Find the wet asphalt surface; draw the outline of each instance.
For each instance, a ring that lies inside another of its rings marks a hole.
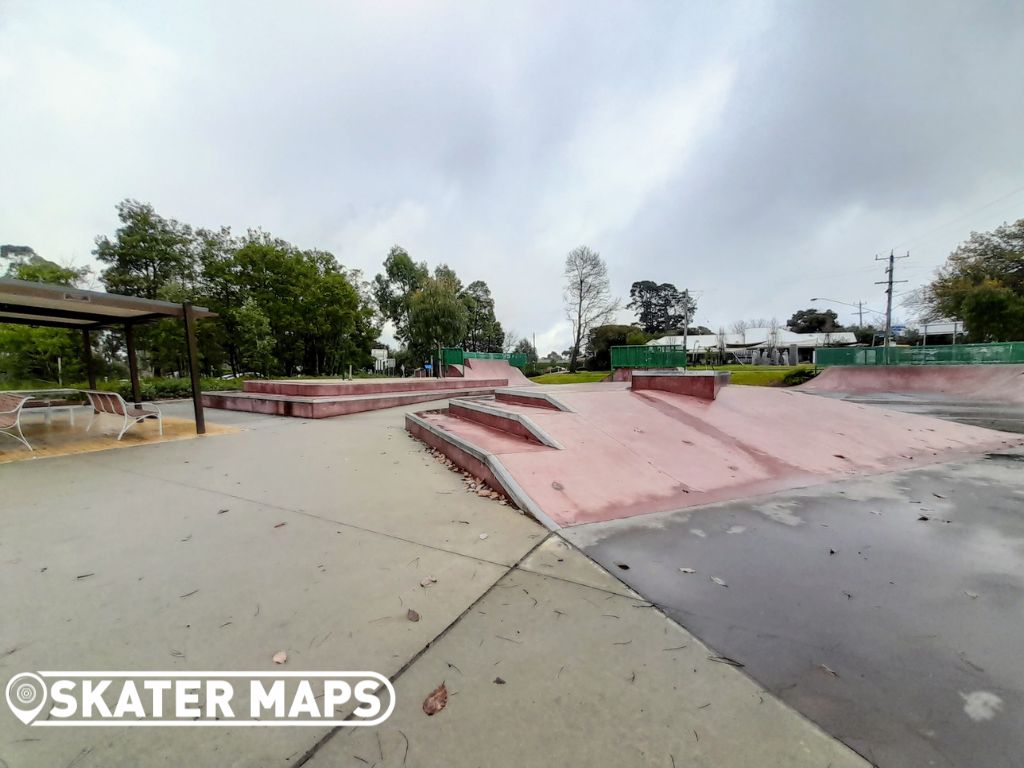
[[[977,400],[970,401],[951,396],[916,393],[881,393],[871,394],[815,393],[811,396],[833,397],[855,403],[873,405],[885,408],[950,420],[970,425],[1010,432],[1024,433],[1024,404],[1017,404]]]
[[[878,766],[1024,766],[1024,449],[973,460],[857,479],[698,508],[565,529],[563,535],[709,645],[715,653],[737,661],[756,681]]]

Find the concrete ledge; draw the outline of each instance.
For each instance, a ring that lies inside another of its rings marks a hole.
[[[344,397],[309,397],[241,392],[209,392],[201,394],[204,407],[314,419],[319,419],[461,396],[478,395],[489,395],[494,391],[490,387],[478,387],[481,382],[476,381],[477,387],[471,388],[355,395]]]
[[[507,386],[509,380],[498,378],[493,379],[433,378],[411,378],[405,379],[327,380],[250,380],[243,382],[243,391],[248,394],[263,394],[306,397],[332,397],[379,394],[438,391],[487,387],[493,388]]]
[[[569,412],[574,410],[549,393],[510,388],[500,388],[495,390],[495,400],[536,407]]]
[[[633,371],[631,381],[631,389],[635,391],[642,390],[658,390],[681,394],[711,401],[715,400],[720,389],[730,382],[731,374],[726,371],[671,372],[665,371]]]
[[[519,413],[504,410],[487,403],[472,400],[452,399],[449,405],[449,413],[523,438],[536,443],[561,450],[564,448],[527,416]]]
[[[560,530],[560,526],[548,517],[493,454],[470,443],[459,436],[436,427],[416,414],[407,413],[405,418],[406,430],[413,436],[441,452],[461,467],[483,479],[495,489],[499,489],[520,509],[552,531]]]

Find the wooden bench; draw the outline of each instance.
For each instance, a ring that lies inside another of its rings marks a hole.
[[[18,394],[0,393],[0,433],[6,434],[20,442],[31,451],[34,450],[22,433],[20,420],[24,405],[31,397]]]
[[[103,414],[114,416],[123,419],[123,425],[117,439],[120,440],[131,427],[148,419],[154,419],[158,421],[160,435],[163,436],[162,415],[158,407],[151,405],[147,407],[137,407],[130,405],[117,393],[85,390],[86,395],[93,410],[93,414],[86,431],[90,430],[97,416]]]

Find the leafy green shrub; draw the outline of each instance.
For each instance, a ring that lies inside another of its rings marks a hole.
[[[819,371],[810,367],[802,367],[790,371],[783,376],[780,385],[785,387],[794,386],[805,383],[816,376]]]

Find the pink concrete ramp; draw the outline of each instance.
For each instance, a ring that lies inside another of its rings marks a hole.
[[[510,365],[507,360],[495,360],[471,358],[466,358],[463,370],[463,376],[468,379],[506,379],[509,386],[535,386],[534,382],[530,381],[519,368]]]
[[[785,390],[756,387],[725,387],[714,402],[664,391],[630,391],[619,383],[536,388],[530,393],[543,393],[554,407],[534,407],[500,389],[494,402],[456,415],[446,410],[407,415],[407,430],[450,456],[455,462],[503,490],[520,507],[552,528],[665,511],[820,483],[852,475],[879,473],[1024,445],[1024,438],[1011,434]],[[539,439],[523,439],[524,429]]]
[[[813,379],[798,388],[810,392],[839,392],[851,394],[884,393],[929,393],[974,399],[1020,403],[1024,402],[1024,365],[1002,364],[985,365],[855,366],[833,366],[826,368]]]

